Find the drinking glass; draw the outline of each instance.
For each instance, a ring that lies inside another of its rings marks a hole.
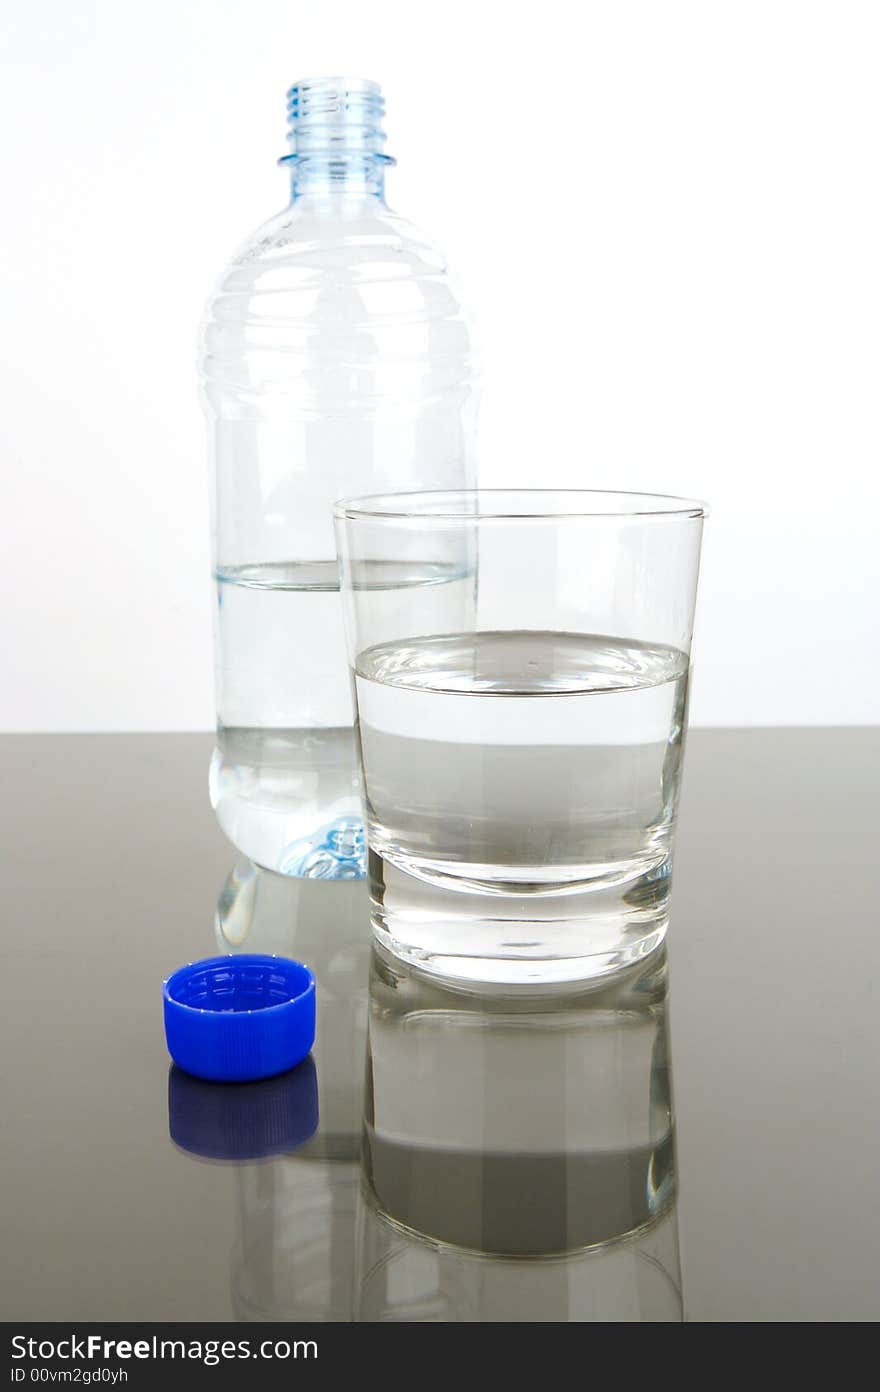
[[[373,928],[391,953],[449,979],[514,987],[587,979],[629,964],[657,947],[667,931],[672,853],[686,728],[690,654],[703,514],[698,502],[655,495],[586,491],[477,491],[388,495],[344,501],[336,505],[337,544],[354,693],[367,831]]]

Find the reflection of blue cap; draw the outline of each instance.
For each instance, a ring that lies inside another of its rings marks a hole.
[[[179,1067],[199,1078],[223,1082],[242,1082],[270,1077],[291,1069],[309,1054],[315,1035],[315,980],[307,967],[291,959],[263,954],[241,954],[204,959],[181,968],[168,978],[163,989],[166,1040],[171,1056]]]
[[[169,1132],[174,1143],[191,1154],[210,1159],[240,1161],[261,1159],[275,1154],[288,1153],[304,1143],[315,1133],[318,1123],[318,1093],[316,1072],[313,1060],[309,1057],[292,1071],[260,1082],[225,1085],[200,1080],[171,1065],[168,1084]]]

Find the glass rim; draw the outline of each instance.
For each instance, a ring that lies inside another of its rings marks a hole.
[[[701,501],[678,496],[634,491],[589,489],[479,488],[475,489],[391,492],[340,499],[334,505],[334,517],[341,521],[426,523],[431,522],[461,523],[467,521],[549,522],[571,520],[674,518],[702,519],[707,515],[706,505]]]

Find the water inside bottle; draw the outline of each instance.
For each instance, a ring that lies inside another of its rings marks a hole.
[[[357,879],[365,874],[365,849],[353,722],[353,708],[336,559],[232,566],[217,569],[216,643],[219,708],[217,743],[210,774],[211,800],[222,828],[236,846],[259,865],[286,874],[325,879]],[[444,585],[461,578],[461,569],[443,563],[395,563],[376,561],[362,565],[358,587],[393,594],[412,586]]]

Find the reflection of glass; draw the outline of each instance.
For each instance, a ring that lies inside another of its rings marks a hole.
[[[364,787],[373,923],[381,944],[420,968],[447,978],[513,985],[585,980],[633,963],[659,944],[667,928],[669,879],[686,721],[690,649],[703,509],[689,501],[640,494],[487,490],[483,492],[397,494],[338,503],[337,534]],[[441,586],[371,590],[365,579],[379,563],[401,567],[413,553],[434,564],[451,555],[468,560],[465,603],[453,604]]]
[[[278,875],[243,860],[230,872],[219,897],[216,921],[217,946],[224,952],[269,952],[296,958],[308,964],[316,977],[317,1035],[311,1058],[289,1075],[244,1087],[227,1088],[177,1076],[170,1097],[175,1138],[195,1154],[245,1162],[238,1164],[238,1236],[233,1257],[232,1298],[236,1317],[242,1320],[351,1321],[356,1198],[359,1185],[368,961],[370,940],[366,891],[363,880],[319,880]]]
[[[667,971],[664,951],[588,993],[520,997],[476,996],[439,986],[376,949],[371,976],[363,1199],[359,1228],[357,1319],[366,1320],[681,1320],[682,1312],[675,1203],[675,1161],[667,1028]]]

